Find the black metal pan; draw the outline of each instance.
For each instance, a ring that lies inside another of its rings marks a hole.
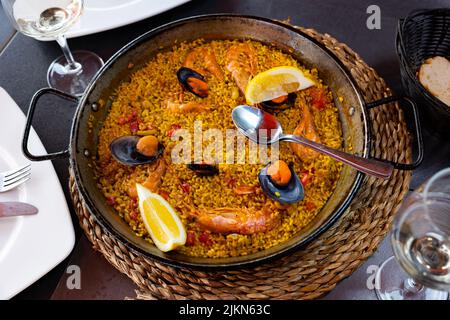
[[[257,17],[220,14],[222,15],[204,15],[181,20],[161,26],[144,34],[127,45],[111,57],[91,82],[85,93],[79,98],[48,88],[43,89],[36,93],[31,102],[23,142],[23,151],[28,158],[34,161],[50,160],[58,158],[70,157],[70,163],[75,175],[76,183],[88,209],[103,227],[120,240],[129,248],[146,256],[176,266],[186,266],[211,269],[241,267],[267,261],[296,250],[315,239],[328,228],[342,215],[356,195],[363,179],[363,175],[345,165],[336,189],[322,210],[307,227],[299,232],[287,242],[256,253],[238,257],[213,259],[209,258],[194,258],[176,252],[164,253],[148,242],[134,234],[130,228],[106,202],[105,198],[96,185],[92,163],[97,151],[98,133],[102,123],[108,113],[108,102],[105,108],[98,108],[97,101],[101,99],[107,100],[119,83],[128,80],[132,71],[127,66],[131,62],[138,68],[143,65],[157,53],[171,48],[175,41],[189,41],[201,38],[206,40],[221,39],[251,39],[275,46],[282,50],[289,51],[307,67],[317,68],[320,76],[333,92],[334,97],[342,96],[344,103],[335,98],[335,103],[339,110],[343,133],[344,150],[357,154],[369,158],[371,141],[369,109],[400,99],[393,97],[374,102],[365,102],[351,74],[337,58],[324,45],[293,27],[273,20]],[[77,103],[78,107],[72,126],[71,141],[68,149],[60,152],[39,156],[33,155],[28,151],[27,142],[32,120],[38,99],[45,94],[54,94]],[[419,144],[417,160],[412,164],[394,164],[397,169],[412,170],[421,163],[423,152],[420,128],[415,104],[407,98],[403,98],[414,110],[417,140]],[[89,120],[93,126],[89,127]]]

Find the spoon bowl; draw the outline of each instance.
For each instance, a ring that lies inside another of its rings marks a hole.
[[[255,143],[264,144],[272,144],[280,140],[280,138],[283,134],[281,125],[277,119],[271,114],[257,108],[244,105],[242,105],[233,109],[232,114],[232,119],[239,132],[241,133]]]
[[[232,110],[232,119],[239,132],[254,142],[261,144],[272,144],[281,141],[286,141],[301,144],[318,152],[329,156],[356,169],[361,172],[380,178],[387,179],[392,175],[394,166],[389,162],[365,158],[347,153],[339,150],[333,149],[300,136],[288,134],[284,134],[281,125],[275,116],[257,108],[245,105],[241,105]]]

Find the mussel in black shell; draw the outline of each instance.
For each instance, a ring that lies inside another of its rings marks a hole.
[[[209,87],[205,79],[202,75],[195,71],[189,68],[185,67],[181,67],[177,72],[177,76],[178,80],[183,87],[183,88],[192,93],[202,98],[207,97],[209,92]]]
[[[124,136],[116,139],[112,141],[110,145],[110,149],[111,153],[115,160],[116,160],[122,164],[129,166],[133,166],[145,164],[149,164],[157,160],[159,156],[164,152],[164,146],[160,143],[156,142],[156,145],[151,152],[147,149],[145,153],[140,152],[137,146],[140,140],[147,137],[131,136]]]
[[[268,165],[259,172],[259,181],[262,189],[268,197],[283,204],[293,204],[301,201],[304,197],[304,189],[301,181],[293,169],[292,165],[287,165],[284,161],[280,160],[275,163]],[[278,166],[277,170],[272,170],[273,166]]]
[[[265,101],[258,104],[262,107],[262,108],[273,111],[286,109],[291,107],[295,105],[296,95],[296,93],[290,93],[287,95],[283,96],[273,99],[269,101]]]
[[[197,174],[197,175],[202,176],[211,176],[215,175],[219,173],[219,170],[217,166],[213,164],[203,163],[194,162],[189,164],[186,166]]]

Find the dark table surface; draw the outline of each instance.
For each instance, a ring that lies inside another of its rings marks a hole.
[[[120,28],[101,33],[69,40],[72,49],[86,49],[96,52],[106,61],[113,53],[140,34],[162,24],[184,17],[200,14],[229,12],[256,15],[278,19],[290,18],[292,23],[330,34],[348,45],[361,55],[366,62],[377,70],[395,92],[402,93],[398,61],[395,53],[394,42],[397,20],[416,8],[450,7],[450,0],[415,0],[407,1],[379,0],[375,3],[381,8],[381,30],[369,30],[366,26],[367,8],[374,1],[364,0],[266,0],[240,0],[217,1],[194,0],[184,5],[154,17]],[[121,299],[134,296],[135,286],[128,278],[117,271],[98,253],[93,250],[87,239],[80,230],[75,215],[71,207],[73,221],[75,226],[77,242],[71,255],[37,282],[14,298],[19,299]],[[27,111],[30,98],[38,89],[47,86],[45,77],[47,68],[53,59],[62,53],[55,42],[40,42],[17,33],[10,27],[0,7],[0,86],[7,90],[23,111]],[[75,107],[65,102],[46,98],[39,106],[39,113],[33,124],[48,151],[55,151],[64,148],[68,144],[70,126]],[[367,288],[366,283],[371,271],[370,266],[379,264],[392,254],[389,242],[386,238],[381,244],[378,251],[348,278],[344,280],[323,299],[376,299],[375,294]],[[442,168],[450,166],[450,143],[426,129],[424,133],[425,148],[425,159],[422,167],[414,172],[411,189],[415,188],[433,173]],[[67,275],[66,268],[71,265],[78,265],[81,269],[81,290],[69,290],[66,285]],[[68,160],[54,161],[54,165],[69,204],[68,175]]]

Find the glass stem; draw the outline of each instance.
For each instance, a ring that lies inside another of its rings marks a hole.
[[[418,283],[412,278],[406,278],[404,282],[404,289],[405,293],[410,293],[415,294],[419,292],[423,289],[423,285],[422,285]]]
[[[60,36],[56,39],[56,40],[58,44],[59,44],[68,63],[67,66],[67,71],[71,73],[80,71],[82,67],[80,63],[76,62],[73,57],[72,53],[69,47],[65,36],[64,35]]]

